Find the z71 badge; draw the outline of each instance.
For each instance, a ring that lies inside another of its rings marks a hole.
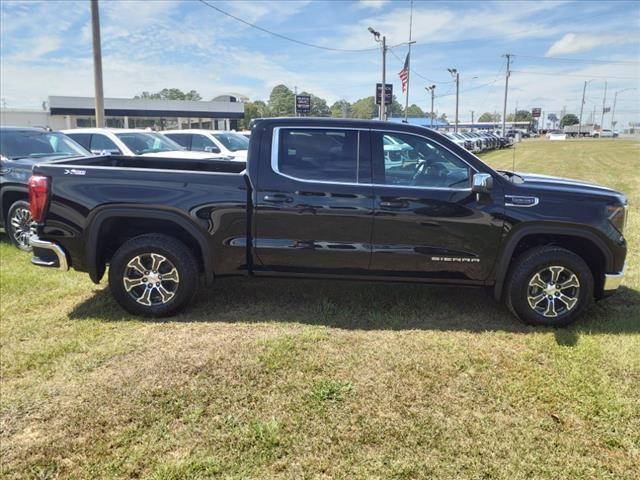
[[[82,176],[86,174],[86,170],[74,169],[65,169],[64,172],[65,175],[78,175]]]

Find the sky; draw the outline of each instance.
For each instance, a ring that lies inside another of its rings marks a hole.
[[[352,101],[372,95],[381,75],[381,49],[367,29],[370,25],[385,36],[391,48],[387,56],[387,81],[394,84],[394,92],[404,104],[398,74],[405,60],[409,35],[410,0],[378,0],[343,1],[301,0],[223,1],[207,0],[211,4],[248,22],[281,35],[324,48],[301,45],[247,26],[195,0],[100,1],[105,97],[131,97],[143,91],[157,91],[165,88],[196,89],[205,100],[230,91],[266,101],[272,87],[281,83],[324,97],[330,104],[341,99]],[[513,54],[509,87],[508,111],[538,107],[545,113],[579,113],[584,82],[588,80],[583,117],[587,121],[596,107],[598,123],[607,81],[607,106],[612,106],[614,93],[625,89],[617,97],[616,118],[621,125],[640,120],[640,1],[604,1],[446,2],[414,0],[413,11],[410,92],[409,103],[431,108],[424,86],[436,84],[435,109],[452,119],[455,111],[455,85],[446,69],[455,67],[460,73],[460,121],[467,121],[485,111],[502,113],[506,64],[505,53]],[[0,95],[7,108],[39,108],[49,95],[93,96],[92,48],[89,1],[29,1],[3,0],[0,4]]]

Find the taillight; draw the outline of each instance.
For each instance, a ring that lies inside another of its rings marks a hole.
[[[34,221],[41,222],[43,219],[47,201],[48,189],[48,178],[43,176],[34,175],[30,177],[28,184],[29,190],[29,202],[31,215]]]

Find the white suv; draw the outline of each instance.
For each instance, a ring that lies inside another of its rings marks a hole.
[[[236,132],[195,129],[186,129],[184,130],[171,130],[160,132],[164,135],[188,150],[197,151],[203,151],[213,153],[219,153],[225,156],[232,157],[232,160],[246,162],[249,141],[246,136]]]
[[[214,155],[210,153],[186,151],[183,147],[160,134],[152,131],[136,129],[87,128],[78,128],[80,129],[62,130],[65,134],[96,155],[110,154],[114,155],[167,157],[189,159],[225,159],[220,155]]]

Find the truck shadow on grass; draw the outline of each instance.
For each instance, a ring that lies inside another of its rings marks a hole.
[[[543,329],[526,326],[516,319],[503,304],[494,300],[489,290],[454,287],[433,287],[417,285],[317,280],[263,279],[237,279],[219,280],[210,288],[202,287],[194,301],[185,312],[168,319],[147,319],[151,322],[242,322],[246,323],[287,322],[326,326],[336,328],[366,330],[409,330],[468,331],[472,332],[501,331],[517,333],[539,332]],[[640,333],[640,292],[622,286],[617,295],[591,306],[583,318],[570,328],[556,330],[557,342],[564,345],[576,344],[578,333]],[[98,319],[106,321],[132,321],[141,319],[123,312],[111,297],[108,288],[104,288],[72,310],[69,316],[73,319]]]

